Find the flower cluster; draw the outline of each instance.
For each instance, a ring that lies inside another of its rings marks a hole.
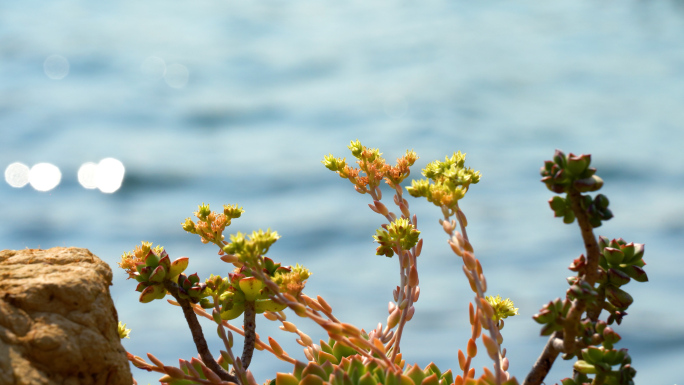
[[[223,232],[226,227],[230,226],[232,219],[240,218],[244,210],[236,205],[224,205],[224,210],[221,215],[211,211],[209,205],[203,203],[194,214],[198,218],[197,223],[193,222],[191,218],[187,218],[182,224],[183,229],[190,233],[199,235],[203,243],[207,243],[211,242],[217,244],[223,240]]]
[[[239,232],[235,234],[230,235],[230,243],[222,247],[222,251],[237,258],[239,262],[244,263],[251,261],[258,257],[266,254],[272,244],[276,242],[280,237],[278,233],[269,229],[265,233],[262,229],[252,232],[251,236]],[[228,257],[223,260],[230,263],[234,260]]]
[[[406,178],[410,175],[410,168],[418,158],[414,151],[406,151],[405,155],[398,159],[395,166],[388,165],[378,149],[374,149],[368,148],[362,145],[359,140],[352,141],[348,147],[351,151],[352,155],[357,159],[358,168],[354,168],[346,164],[346,158],[336,158],[331,154],[325,156],[322,162],[329,170],[337,172],[342,178],[349,179],[350,182],[355,185],[355,189],[362,194],[368,193],[375,190],[383,179],[390,187],[395,188]]]
[[[429,179],[413,180],[411,187],[406,187],[409,194],[414,197],[424,197],[430,202],[439,207],[453,208],[456,203],[464,197],[469,188],[470,184],[475,184],[479,182],[481,176],[480,172],[464,167],[466,155],[459,152],[453,154],[451,158],[446,157],[444,162],[437,160],[430,163],[423,169],[422,174]]]

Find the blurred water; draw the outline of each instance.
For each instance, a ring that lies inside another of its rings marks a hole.
[[[681,326],[682,255],[677,246],[684,233],[683,173],[684,111],[684,14],[681,1],[549,2],[350,1],[327,4],[308,1],[227,2],[103,1],[2,2],[0,10],[0,164],[51,162],[62,170],[61,184],[49,192],[0,186],[0,246],[10,249],[85,246],[114,267],[120,256],[143,239],[164,245],[172,256],[192,256],[189,272],[225,274],[228,268],[217,259],[215,250],[183,232],[179,225],[203,201],[211,204],[240,203],[247,213],[233,224],[233,232],[270,227],[283,235],[269,255],[286,264],[302,263],[314,271],[306,291],[327,298],[341,319],[369,329],[384,321],[397,261],[375,256],[372,236],[381,219],[364,207],[369,201],[319,163],[326,153],[350,157],[345,146],[353,138],[380,149],[392,160],[411,147],[421,156],[416,169],[457,150],[468,152],[467,164],[482,171],[484,177],[461,205],[470,218],[469,234],[487,273],[490,291],[514,299],[522,315],[507,322],[504,334],[513,372],[521,381],[546,342],[530,315],[566,290],[567,265],[583,250],[576,228],[554,219],[545,202],[551,195],[539,181],[538,169],[557,147],[569,152],[592,153],[616,217],[599,229],[601,234],[646,244],[649,283],[629,285],[635,302],[619,331],[633,358],[638,383],[674,384],[684,379],[672,366],[684,358],[684,331]],[[467,343],[467,284],[436,223],[437,210],[420,201],[411,204],[426,240],[421,265],[421,298],[402,344],[407,362],[436,363],[444,370],[457,367],[456,351]],[[116,267],[112,292],[121,318],[134,331],[124,347],[138,356],[150,351],[168,363],[195,355],[190,336],[177,309],[161,303],[139,305],[133,283]],[[127,167],[123,187],[112,195],[82,188],[75,177],[81,163],[116,157]],[[259,383],[291,367],[258,352],[252,367]],[[292,356],[303,357],[297,344],[262,320],[257,327],[261,336],[276,335]],[[552,383],[572,373],[567,362],[559,362],[546,383]],[[139,383],[154,383],[159,376],[133,370]],[[324,336],[317,328],[301,323],[315,340]]]

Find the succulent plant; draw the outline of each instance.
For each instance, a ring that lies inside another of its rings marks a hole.
[[[549,335],[556,331],[559,331],[563,329],[563,322],[570,308],[571,304],[568,300],[564,301],[559,298],[556,299],[543,306],[540,312],[532,317],[536,322],[544,325],[541,331],[541,336]]]
[[[254,302],[255,313],[262,313],[266,311],[275,312],[285,309],[286,305],[279,304],[270,298],[273,294],[263,281],[253,275],[247,265],[235,269],[233,273],[229,273],[227,278],[212,275],[206,282],[208,290],[204,299],[200,302],[201,306],[208,309],[214,307],[214,303],[208,297],[218,298],[218,302],[220,306],[221,318],[225,320],[231,320],[240,316],[245,310],[245,302]],[[274,263],[269,257],[263,257],[264,268],[263,272],[280,287],[281,292],[288,293],[297,296],[303,288],[306,280],[311,275],[306,269],[298,265],[294,267],[285,267],[278,263]]]
[[[588,192],[595,191],[601,188],[603,184],[603,180],[599,177],[595,175],[596,169],[589,167],[591,160],[591,155],[575,155],[571,153],[567,156],[561,150],[556,150],[552,161],[546,161],[540,172],[542,176],[542,180],[546,185],[548,189],[556,193],[568,192],[572,187],[580,192]]]
[[[275,379],[271,381],[270,385],[356,385],[448,385],[453,383],[453,376],[450,369],[443,374],[433,362],[422,369],[417,365],[408,365],[403,371],[396,368],[383,368],[375,361],[365,363],[359,354],[347,357],[342,357],[337,365],[326,360],[322,365],[312,361],[305,365],[299,362],[295,363],[294,373],[278,373]]]
[[[573,368],[576,372],[575,378],[567,378],[560,381],[564,385],[578,385],[591,382],[587,375],[592,374],[596,375],[596,378],[603,378],[603,384],[616,385],[634,385],[633,379],[636,375],[636,370],[631,367],[631,358],[625,349],[618,350],[605,348],[603,345],[599,347],[589,347],[582,350],[582,358],[574,363]],[[616,370],[612,367],[617,365],[620,365]]]
[[[177,282],[179,277],[187,267],[189,261],[187,257],[181,257],[171,262],[169,256],[162,246],[151,248],[151,242],[146,242],[142,241],[142,246],[137,246],[133,252],[127,252],[123,254],[119,266],[126,270],[130,277],[139,282],[135,290],[141,293],[139,301],[143,303],[151,302],[152,300],[164,298],[167,292],[163,285],[165,281]]]

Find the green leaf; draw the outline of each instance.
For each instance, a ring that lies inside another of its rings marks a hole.
[[[189,262],[189,258],[187,257],[180,257],[172,262],[169,271],[169,276],[170,278],[174,278],[180,274],[185,271],[185,270],[188,266]]]
[[[423,380],[426,376],[426,374],[420,369],[418,365],[409,366],[409,368],[403,373],[406,375],[411,378],[414,384],[416,384],[420,385]]]
[[[156,284],[147,287],[144,289],[139,298],[140,303],[148,303],[156,299],[162,299],[165,295],[165,290],[160,284]]]
[[[317,376],[312,374],[307,374],[299,383],[299,385],[323,385],[323,379]]]
[[[373,377],[370,372],[366,372],[359,378],[358,385],[377,385],[376,381]]]
[[[154,282],[162,282],[166,276],[166,270],[163,265],[158,265],[150,275],[149,277],[149,281]]]
[[[277,373],[276,376],[275,381],[275,385],[299,385],[299,381],[297,379],[293,374],[287,373]]]

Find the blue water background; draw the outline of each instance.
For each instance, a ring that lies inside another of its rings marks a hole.
[[[319,162],[328,153],[351,158],[345,145],[357,138],[392,160],[412,148],[420,155],[413,176],[429,162],[458,150],[468,153],[467,165],[482,171],[482,181],[471,189],[461,206],[469,218],[469,235],[486,273],[490,292],[514,299],[521,315],[507,321],[503,332],[513,373],[521,382],[546,342],[531,316],[550,300],[565,294],[569,263],[583,251],[576,225],[566,226],[553,217],[546,202],[552,195],[539,181],[538,169],[557,147],[568,152],[591,153],[616,217],[596,230],[600,234],[646,244],[648,283],[627,286],[635,301],[622,325],[616,328],[633,358],[638,384],[684,384],[679,366],[684,360],[681,241],[684,234],[684,153],[684,9],[679,1],[492,1],[359,1],[337,2],[291,1],[25,1],[0,3],[0,164],[52,162],[63,171],[62,183],[49,193],[0,184],[0,248],[13,249],[73,246],[88,248],[114,268],[114,285],[110,288],[121,320],[134,330],[123,346],[140,357],[149,351],[168,364],[197,355],[179,310],[161,301],[143,305],[115,262],[142,240],[164,245],[172,257],[191,256],[189,272],[226,274],[229,267],[217,259],[216,249],[183,232],[179,224],[204,201],[215,208],[238,202],[247,212],[228,231],[250,231],[270,227],[283,235],[268,255],[286,264],[302,263],[313,271],[305,292],[326,298],[340,319],[370,329],[385,320],[392,289],[398,282],[396,260],[375,255],[371,236],[383,219],[366,208],[369,201]],[[470,337],[466,308],[472,294],[437,222],[439,211],[426,202],[410,200],[426,242],[420,261],[421,295],[414,320],[407,326],[402,345],[406,362],[437,363],[442,370],[458,368],[456,353]],[[107,157],[119,158],[127,168],[123,187],[112,195],[82,188],[75,179],[79,165]],[[140,70],[143,62],[152,56],[183,65],[190,72],[186,86],[176,89]],[[258,351],[251,369],[260,383],[292,367]],[[262,337],[275,336],[292,356],[304,358],[293,337],[260,317],[257,328]],[[42,69],[46,57],[56,54],[69,60],[69,76],[53,81]],[[559,360],[547,380],[549,384],[571,375],[571,364]],[[316,340],[326,336],[318,328],[293,316],[289,316]],[[155,383],[158,375],[132,369],[140,384]],[[210,323],[204,323],[214,354],[220,348]],[[492,365],[479,354],[475,368]]]

